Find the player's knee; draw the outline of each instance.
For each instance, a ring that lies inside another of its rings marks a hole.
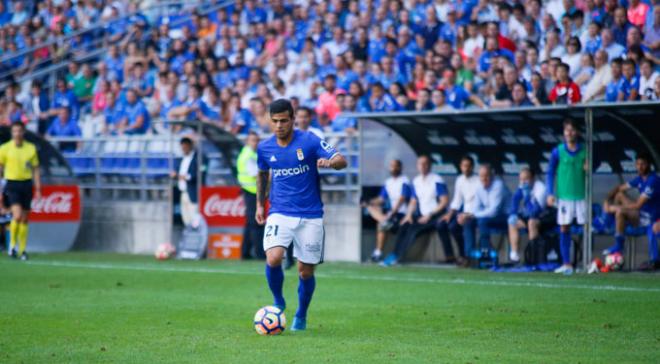
[[[302,270],[300,271],[299,272],[299,276],[304,280],[306,280],[312,277],[313,277],[314,273],[313,270]]]
[[[305,264],[299,264],[298,271],[299,269],[299,276],[304,280],[311,278],[314,274],[314,266]]]
[[[272,267],[276,267],[281,265],[282,263],[283,257],[281,254],[277,254],[269,250],[266,255],[267,264]]]

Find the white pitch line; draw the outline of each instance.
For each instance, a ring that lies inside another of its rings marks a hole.
[[[605,291],[640,292],[660,292],[660,288],[631,287],[610,285],[563,284],[528,281],[470,279],[460,278],[432,278],[408,277],[385,275],[371,276],[351,274],[334,275],[321,273],[315,275],[320,278],[333,278],[368,281],[406,282],[415,283],[491,286],[518,287],[561,289],[575,289]],[[200,273],[239,275],[250,275],[255,276],[262,275],[261,272],[219,269],[157,266],[139,265],[124,265],[104,263],[90,263],[55,261],[29,261],[28,265],[93,269],[122,270]]]

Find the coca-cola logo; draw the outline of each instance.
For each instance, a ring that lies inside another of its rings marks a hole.
[[[232,198],[225,198],[223,199],[219,193],[214,193],[204,202],[203,211],[204,215],[208,217],[218,216],[231,217],[241,217],[245,216],[245,206],[243,198],[239,196]]]
[[[33,199],[31,205],[32,211],[36,213],[51,214],[68,214],[72,212],[72,204],[74,197],[73,193],[56,192],[45,196],[43,196],[39,199]]]

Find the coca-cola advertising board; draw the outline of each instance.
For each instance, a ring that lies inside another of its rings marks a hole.
[[[49,185],[42,187],[42,196],[38,200],[35,195],[32,200],[29,218],[30,222],[63,222],[72,221],[79,222],[81,215],[81,206],[80,191],[78,186],[64,185]]]
[[[200,209],[209,227],[242,227],[246,224],[245,211],[245,206],[240,187],[236,186],[218,186],[214,187],[201,187]]]

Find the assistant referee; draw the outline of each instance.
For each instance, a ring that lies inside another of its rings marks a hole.
[[[26,249],[28,233],[28,217],[31,206],[34,180],[35,196],[38,200],[41,196],[41,182],[38,157],[35,145],[25,140],[25,125],[20,122],[12,123],[11,130],[12,140],[0,146],[0,168],[6,181],[4,192],[13,217],[10,224],[10,256],[15,259],[28,260]],[[15,248],[17,240],[19,245],[18,253]],[[0,203],[2,203],[2,195],[0,195]]]

